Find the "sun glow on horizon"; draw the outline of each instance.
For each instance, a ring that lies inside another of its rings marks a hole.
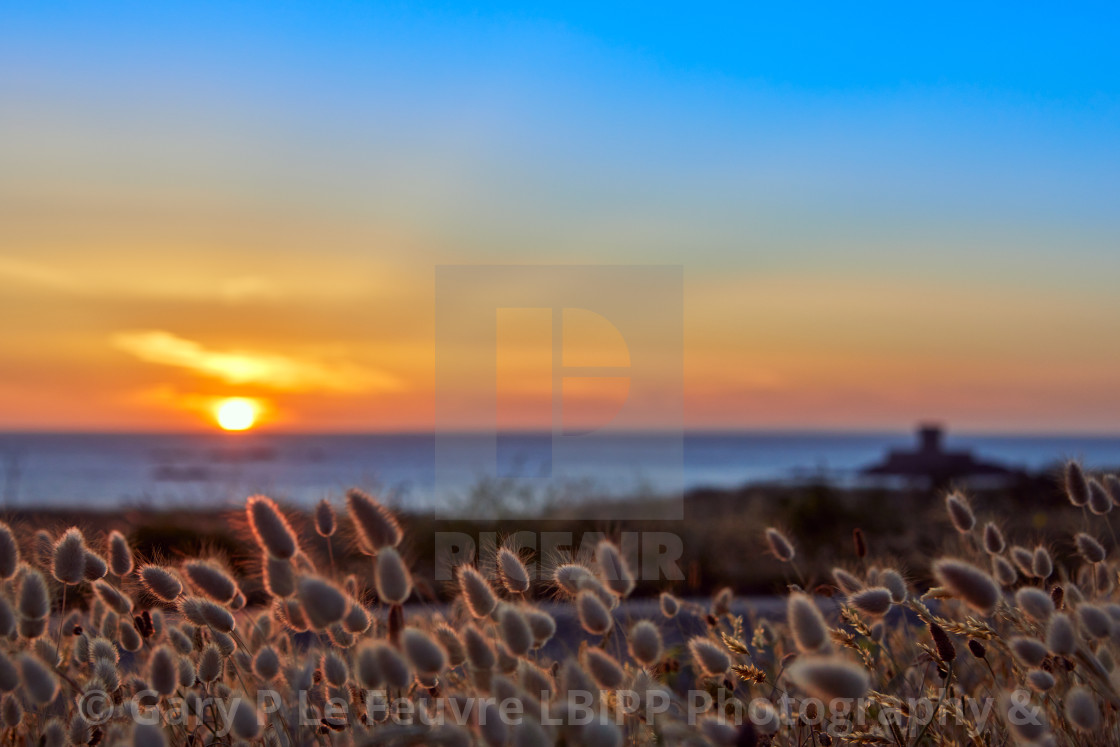
[[[240,397],[234,397],[221,400],[215,410],[215,416],[220,427],[227,431],[242,431],[250,429],[256,424],[260,409],[257,403],[251,399]]]

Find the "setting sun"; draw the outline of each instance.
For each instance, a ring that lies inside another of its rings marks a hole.
[[[222,429],[229,431],[241,431],[249,429],[255,424],[259,410],[257,404],[251,399],[236,397],[222,400],[217,407],[216,416],[218,423]]]

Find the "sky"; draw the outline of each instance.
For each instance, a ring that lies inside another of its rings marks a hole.
[[[1120,210],[1120,50],[1114,42],[1116,8],[950,4],[931,6],[739,3],[732,5],[277,3],[0,3],[0,4],[0,430],[194,431],[215,428],[214,407],[226,397],[248,397],[259,405],[261,428],[299,431],[428,430],[435,421],[435,268],[450,265],[674,265],[683,271],[683,384],[669,374],[653,382],[665,398],[682,397],[687,428],[904,428],[934,418],[960,430],[1115,432],[1120,409]],[[548,343],[514,329],[502,361],[502,426],[546,426],[550,377],[537,375]],[[609,382],[599,391],[573,392],[572,408],[593,420],[628,395]],[[611,358],[620,343],[608,333],[587,343]]]

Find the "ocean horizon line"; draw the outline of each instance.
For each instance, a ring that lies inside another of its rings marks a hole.
[[[224,431],[216,429],[169,430],[157,429],[49,429],[0,427],[0,437],[41,436],[162,437],[205,437],[226,438],[231,441],[251,439],[255,437],[402,437],[485,436],[496,432],[485,428],[468,428],[441,430],[423,429],[318,430],[312,429],[303,430],[256,428],[250,431]],[[825,436],[832,437],[914,437],[917,428],[877,427],[872,428],[812,427],[743,426],[739,427],[700,427],[679,429],[684,437],[772,436],[789,437]],[[1120,439],[1120,430],[1030,429],[944,428],[946,439],[970,438],[1029,439]],[[662,437],[678,432],[673,428],[648,428],[606,432],[607,437]],[[553,431],[541,428],[503,429],[496,431],[499,436],[542,437],[554,435]],[[563,434],[566,438],[578,438],[589,434]]]

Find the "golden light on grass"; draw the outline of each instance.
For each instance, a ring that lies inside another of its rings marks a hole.
[[[260,407],[254,400],[241,397],[231,397],[219,401],[215,409],[215,417],[220,427],[227,431],[242,431],[250,429],[255,425],[259,415]]]

